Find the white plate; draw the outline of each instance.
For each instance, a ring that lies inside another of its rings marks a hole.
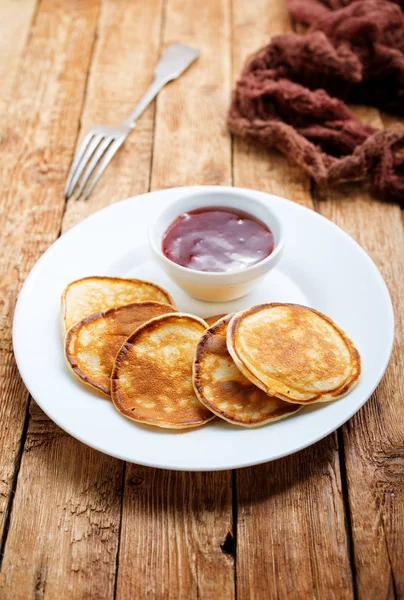
[[[173,284],[154,262],[148,248],[146,235],[149,222],[164,205],[197,188],[176,188],[134,197],[105,208],[71,229],[49,248],[33,268],[22,289],[16,307],[13,331],[14,350],[19,370],[30,393],[52,420],[77,439],[103,452],[128,461],[156,467],[187,470],[215,470],[241,467],[265,462],[293,453],[323,438],[349,419],[368,399],[384,374],[391,352],[394,333],[394,317],[389,293],[377,268],[362,248],[338,227],[318,214],[290,201],[255,191],[248,191],[251,196],[266,201],[277,211],[285,226],[286,240],[285,252],[278,266],[253,293],[239,300],[223,304],[213,304],[193,300]],[[218,419],[198,429],[180,432],[156,429],[133,423],[120,415],[109,401],[100,397],[76,380],[65,365],[59,323],[60,296],[67,283],[82,276],[103,274],[144,278],[166,287],[181,310],[204,316],[233,311],[264,301],[283,301],[305,304],[326,313],[340,325],[353,340],[362,356],[363,374],[359,383],[348,396],[332,403],[311,406],[284,420],[256,429],[240,428]]]

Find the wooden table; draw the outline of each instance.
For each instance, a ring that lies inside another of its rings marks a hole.
[[[403,339],[404,247],[403,224],[398,205],[378,202],[355,185],[340,191],[320,191],[302,171],[277,154],[261,151],[229,136],[224,123],[232,86],[247,55],[268,41],[272,34],[292,30],[283,0],[18,0],[0,1],[0,115],[2,123],[0,165],[0,421],[0,520],[1,556],[0,597],[6,599],[192,599],[381,599],[404,598],[404,460]],[[395,349],[386,376],[366,406],[340,430],[305,451],[273,463],[232,472],[194,474],[156,470],[122,462],[85,447],[50,421],[28,394],[18,374],[12,352],[11,321],[18,292],[31,266],[58,236],[92,212],[126,197],[174,185],[233,184],[286,196],[332,219],[362,244],[379,266],[391,292],[397,321]],[[116,123],[127,114],[150,82],[152,70],[163,48],[174,42],[190,43],[202,50],[199,62],[161,93],[156,104],[149,108],[88,201],[64,201],[63,186],[78,137],[94,123]],[[380,128],[394,120],[371,108],[357,108],[362,118]]]

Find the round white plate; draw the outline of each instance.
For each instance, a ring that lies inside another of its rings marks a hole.
[[[13,331],[14,350],[19,370],[30,393],[49,417],[70,434],[92,447],[124,460],[155,467],[186,470],[215,470],[241,467],[265,462],[293,453],[323,438],[346,421],[364,404],[378,384],[388,364],[394,336],[394,319],[390,297],[379,271],[363,249],[337,226],[316,213],[284,199],[255,191],[247,191],[251,196],[268,202],[278,213],[285,225],[286,247],[281,261],[253,293],[239,300],[223,304],[214,304],[193,300],[173,284],[154,262],[147,246],[147,225],[164,205],[197,188],[176,188],[134,197],[105,208],[71,229],[49,248],[33,268],[22,289],[16,306]],[[266,301],[293,302],[315,307],[335,320],[353,340],[362,356],[363,374],[359,383],[347,397],[329,404],[317,404],[281,421],[255,429],[245,429],[217,419],[196,430],[172,431],[132,423],[117,412],[110,401],[102,398],[76,380],[65,365],[59,321],[60,297],[65,286],[71,281],[89,275],[112,275],[144,278],[161,284],[171,293],[179,309],[204,317],[236,310]]]

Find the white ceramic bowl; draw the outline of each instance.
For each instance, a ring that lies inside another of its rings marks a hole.
[[[284,234],[282,224],[275,212],[266,204],[251,196],[248,192],[220,190],[210,190],[194,192],[180,198],[161,211],[156,217],[149,229],[148,236],[151,249],[157,261],[174,282],[192,296],[205,301],[220,302],[232,300],[246,295],[278,262],[282,254],[284,243]],[[162,239],[169,225],[180,215],[186,212],[205,207],[227,207],[246,212],[260,220],[270,229],[274,236],[274,251],[263,260],[248,267],[230,272],[203,272],[187,268],[177,264],[166,257],[162,250]]]

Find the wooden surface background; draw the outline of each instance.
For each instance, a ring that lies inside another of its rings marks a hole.
[[[404,424],[403,349],[404,241],[402,217],[398,205],[379,202],[354,185],[339,191],[319,190],[308,177],[278,154],[261,151],[229,136],[224,123],[232,86],[248,54],[269,41],[272,34],[293,30],[283,0],[1,0],[0,5],[0,438],[0,598],[5,599],[192,599],[385,599],[404,598]],[[232,472],[194,474],[156,470],[118,461],[84,446],[53,424],[31,399],[18,374],[12,352],[11,321],[18,292],[32,265],[59,235],[91,213],[125,197],[174,185],[232,184],[282,195],[317,211],[334,221],[361,243],[379,266],[391,292],[396,318],[396,339],[393,355],[385,377],[366,406],[341,429],[305,451],[272,463]],[[116,123],[129,113],[151,80],[152,70],[163,48],[174,42],[190,44],[201,50],[201,60],[177,81],[167,86],[141,119],[88,201],[64,201],[63,187],[77,140],[93,123]],[[373,109],[356,108],[363,119],[381,128],[397,121]]]

